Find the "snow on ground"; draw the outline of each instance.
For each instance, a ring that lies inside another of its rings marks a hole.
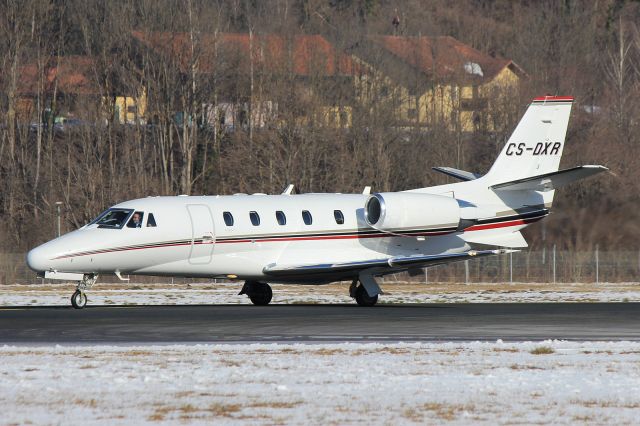
[[[550,284],[520,283],[512,284],[478,283],[469,285],[441,283],[428,284],[404,283],[383,283],[384,295],[380,296],[379,303],[454,303],[529,302],[615,302],[640,301],[640,283],[568,284]],[[156,284],[113,284],[98,284],[88,292],[89,304],[98,305],[156,305],[179,304],[250,304],[247,296],[237,296],[242,283]],[[0,285],[0,306],[30,306],[69,305],[69,299],[76,287],[72,284],[34,284],[30,285]],[[273,303],[291,304],[296,303],[354,303],[348,295],[348,282],[322,286],[273,285],[274,294]]]
[[[166,346],[110,346],[0,347],[0,424],[11,424],[292,424],[573,424],[637,424],[640,413],[640,342],[571,342],[559,341],[508,343],[499,341],[457,343],[277,344]]]

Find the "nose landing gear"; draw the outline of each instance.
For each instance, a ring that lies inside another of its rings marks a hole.
[[[85,307],[87,303],[87,297],[84,290],[89,290],[93,286],[97,280],[98,276],[94,274],[85,274],[82,280],[78,284],[76,290],[71,297],[71,302],[72,306],[76,309],[81,309]]]
[[[72,306],[76,309],[81,309],[85,307],[87,302],[87,297],[85,293],[79,290],[76,290],[71,297],[71,302]]]
[[[259,306],[263,306],[267,305],[271,302],[273,293],[271,288],[269,284],[256,281],[245,281],[244,285],[239,294],[240,295],[246,294],[250,299],[253,304]]]

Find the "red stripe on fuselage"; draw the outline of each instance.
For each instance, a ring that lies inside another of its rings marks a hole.
[[[524,225],[535,222],[542,219],[544,217],[537,217],[539,218],[523,219],[519,219],[510,221],[502,222],[495,223],[474,225],[464,230],[464,232],[473,231],[492,229],[522,225]]]

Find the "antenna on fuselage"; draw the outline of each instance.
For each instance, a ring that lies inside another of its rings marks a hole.
[[[371,192],[371,186],[365,186],[363,190],[362,194],[367,195],[369,195]]]
[[[294,184],[289,184],[284,190],[282,193],[282,195],[291,195],[293,192],[295,187]]]

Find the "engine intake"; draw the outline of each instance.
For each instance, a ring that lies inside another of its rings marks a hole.
[[[365,203],[364,216],[368,225],[376,229],[392,232],[396,231],[447,228],[458,228],[460,221],[460,208],[458,202],[455,198],[440,195],[400,192],[376,193],[371,195]]]

